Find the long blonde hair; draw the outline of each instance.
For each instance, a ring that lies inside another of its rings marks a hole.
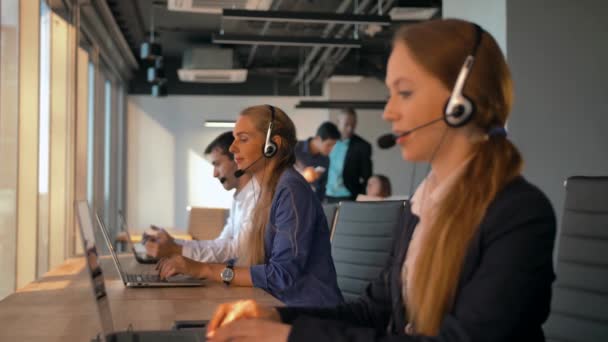
[[[478,229],[488,207],[499,191],[510,181],[521,173],[523,163],[520,153],[514,145],[503,136],[491,136],[486,140],[477,143],[474,148],[474,155],[459,180],[438,205],[437,214],[421,244],[421,249],[413,267],[406,304],[408,316],[417,334],[436,336],[444,316],[451,310],[463,262],[471,239]],[[395,35],[395,43],[404,43],[420,65],[440,80],[448,89],[452,89],[465,58],[473,49],[475,42],[475,29],[473,24],[461,20],[450,19],[429,21],[401,28]],[[511,76],[502,52],[491,35],[484,31],[476,56],[474,64],[463,92],[477,105],[472,124],[486,132],[496,126],[504,127],[511,109],[513,93]]]
[[[275,155],[272,157],[273,163],[269,163],[264,175],[269,176],[267,180],[262,180],[261,191],[252,215],[252,223],[251,236],[247,236],[245,248],[241,248],[244,264],[252,265],[264,263],[265,257],[265,248],[264,239],[267,225],[270,219],[270,209],[277,185],[281,174],[295,163],[295,155],[294,150],[297,142],[295,125],[290,118],[286,115],[284,111],[277,107],[273,107],[275,112],[271,139],[277,144],[278,149]],[[271,108],[267,105],[259,105],[246,108],[239,115],[250,117],[255,124],[257,130],[265,137],[271,118]],[[264,146],[260,146],[260,152],[261,154]],[[280,144],[278,141],[277,136],[280,137]]]

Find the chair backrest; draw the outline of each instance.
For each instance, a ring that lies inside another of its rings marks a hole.
[[[330,203],[332,204],[327,203],[322,205],[324,213],[325,214],[330,232],[330,238],[333,234],[334,223],[338,207],[338,203]]]
[[[336,216],[332,240],[332,254],[337,273],[338,285],[345,299],[351,301],[359,297],[364,291],[370,281],[377,278],[385,265],[391,249],[393,239],[392,235],[396,227],[401,221],[404,211],[405,201],[382,201],[380,202],[340,202]]]
[[[566,198],[557,248],[556,281],[553,286],[551,314],[544,327],[547,341],[578,341],[582,342],[601,341],[608,341],[608,177],[571,177],[565,182]]]
[[[193,239],[200,240],[211,240],[217,238],[223,229],[229,210],[221,208],[191,207],[189,214],[188,232],[192,237]]]

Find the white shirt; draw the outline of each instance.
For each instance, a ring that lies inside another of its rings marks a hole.
[[[252,215],[256,197],[259,197],[260,188],[257,182],[252,178],[240,192],[236,193],[225,225],[219,237],[213,240],[176,240],[176,243],[182,244],[182,256],[201,262],[224,263],[231,259],[235,259],[239,257],[238,252],[239,240],[243,238],[250,229]]]
[[[452,188],[456,182],[460,181],[461,177],[466,169],[472,157],[470,157],[452,171],[441,183],[437,184],[435,176],[432,172],[427,176],[417,188],[411,201],[411,213],[419,217],[419,221],[414,231],[402,269],[401,279],[405,285],[402,289],[403,298],[408,298],[408,293],[411,289],[411,285],[414,265],[426,238],[428,238],[428,228],[432,225],[440,203]]]

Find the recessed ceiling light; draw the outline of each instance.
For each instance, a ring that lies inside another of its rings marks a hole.
[[[224,121],[210,120],[206,120],[204,126],[210,128],[233,128],[235,125],[235,121]]]

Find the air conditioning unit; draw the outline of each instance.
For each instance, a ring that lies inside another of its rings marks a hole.
[[[233,50],[214,46],[200,46],[185,51],[183,57],[182,64],[182,68],[178,70],[178,77],[183,82],[214,83],[241,83],[246,81],[248,69],[234,69],[234,63]]]
[[[169,0],[167,4],[168,10],[176,11],[189,12],[213,14],[221,14],[223,8],[230,8],[254,10],[269,10],[273,0],[222,0],[218,1],[200,0]]]
[[[246,81],[247,77],[247,69],[207,69],[209,70],[201,69],[179,69],[178,74],[180,81],[185,82],[210,83],[241,83]]]

